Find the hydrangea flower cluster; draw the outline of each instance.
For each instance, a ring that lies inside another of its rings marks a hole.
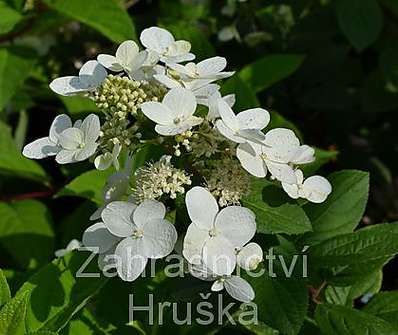
[[[165,203],[169,204],[186,193],[185,204],[191,222],[185,233],[182,252],[192,275],[201,279],[214,282],[211,289],[217,291],[224,289],[237,300],[245,302],[254,299],[254,291],[246,281],[236,274],[237,267],[249,271],[254,270],[262,260],[263,253],[259,245],[250,241],[256,233],[256,217],[252,211],[240,205],[241,197],[249,192],[249,179],[270,177],[281,185],[288,195],[294,199],[303,198],[315,203],[323,202],[332,191],[330,183],[320,175],[305,178],[298,166],[314,161],[314,149],[301,143],[292,130],[281,128],[264,131],[270,121],[270,115],[264,108],[253,108],[237,113],[233,111],[235,95],[221,96],[219,81],[235,74],[226,70],[227,62],[225,58],[217,56],[195,63],[189,41],[176,40],[170,32],[156,26],[142,31],[140,38],[143,50],[133,41],[125,41],[117,49],[115,55],[101,54],[94,60],[90,60],[81,67],[78,75],[58,78],[51,82],[50,87],[55,93],[65,96],[82,95],[95,102],[101,114],[88,116],[73,123],[67,115],[59,115],[54,119],[48,135],[25,146],[22,153],[28,158],[39,159],[54,156],[58,164],[68,164],[90,159],[98,170],[113,168],[117,171],[109,177],[103,191],[103,204],[90,218],[97,222],[87,229],[83,236],[83,245],[98,253],[100,267],[113,266],[122,280],[133,281],[143,272],[148,260],[165,257],[174,250],[177,239],[177,228],[166,217]],[[158,145],[166,155],[156,162],[150,162],[134,171],[132,162],[136,153],[145,145]],[[74,244],[60,252],[59,256],[78,245]],[[124,167],[120,171],[120,162],[124,162]]]

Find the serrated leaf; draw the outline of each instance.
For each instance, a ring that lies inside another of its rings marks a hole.
[[[10,289],[8,285],[7,281],[2,270],[0,268],[0,308],[5,304],[11,299],[11,294]]]
[[[35,63],[34,55],[31,50],[20,47],[0,47],[0,78],[3,78],[0,82],[0,111],[2,110],[8,101],[17,91],[29,75]]]
[[[254,300],[258,308],[258,315],[259,319],[271,327],[279,331],[283,334],[290,335],[294,335],[298,333],[304,321],[305,316],[307,312],[308,302],[308,292],[306,286],[305,281],[298,280],[290,278],[283,279],[275,278],[270,278],[267,274],[257,278],[247,276],[246,278],[255,290],[256,296]]]
[[[236,100],[234,107],[234,112],[239,112],[243,110],[260,106],[260,104],[255,93],[251,87],[238,76],[236,74],[224,82],[222,86],[222,94],[224,95],[231,94],[235,94]]]
[[[368,197],[369,187],[369,175],[365,172],[354,170],[344,170],[332,174],[327,178],[332,185],[332,192],[324,203],[318,204],[309,203],[303,207],[311,221],[313,230],[305,239],[307,244],[313,244],[331,237],[339,235],[353,231],[360,221],[364,212]]]
[[[41,167],[41,166],[34,161],[23,157],[21,153],[17,148],[12,136],[10,128],[5,124],[0,121],[0,153],[1,151],[0,160],[0,174],[19,177],[45,183],[48,179],[45,172]]]
[[[314,246],[309,249],[309,260],[319,269],[323,269],[323,277],[330,282],[346,285],[355,283],[358,279],[379,269],[392,257],[398,253],[398,223],[391,223],[387,224],[380,224],[358,230],[354,233],[346,234],[334,237]]]
[[[77,272],[88,258],[90,253],[78,251],[70,253],[59,259],[53,261],[30,278],[20,289],[17,293],[17,297],[23,295],[28,291],[31,291],[31,298],[27,310],[26,323],[27,331],[33,332],[38,331],[58,331],[63,328],[72,317],[88,303],[89,299],[99,291],[108,279],[102,275],[99,277],[78,277]],[[95,258],[85,270],[84,273],[100,274]]]
[[[8,6],[5,2],[0,2],[0,15],[1,19],[0,24],[0,34],[4,34],[10,32],[15,26],[22,18],[22,15],[18,12],[12,8]]]
[[[43,0],[47,5],[64,15],[81,22],[97,30],[114,42],[121,42],[125,40],[136,39],[135,30],[132,22],[128,14],[116,0],[96,0],[94,5],[91,1],[69,0]]]
[[[103,203],[102,191],[107,179],[112,172],[112,168],[104,171],[95,170],[91,170],[84,173],[74,179],[69,183],[55,195],[55,197],[72,196],[81,197],[92,201],[99,205]]]
[[[372,335],[397,335],[398,331],[385,321],[369,314],[347,307],[323,304],[318,306],[315,315],[316,320],[323,334],[328,335],[365,335],[363,334]]]
[[[245,66],[242,70],[239,71],[238,76],[257,93],[288,77],[297,70],[304,60],[304,56],[300,55],[280,54],[275,55],[269,55],[257,60],[253,63]]]
[[[19,296],[14,298],[7,303],[0,311],[0,334],[5,335],[25,335],[26,330],[25,327],[25,319],[30,292],[26,291]]]
[[[373,44],[377,39],[382,30],[383,24],[383,18],[381,10],[376,0],[353,0],[349,1],[343,0],[338,0],[336,3],[336,12],[339,25],[341,30],[353,46],[359,51],[361,51]]]
[[[252,210],[256,214],[257,231],[261,233],[276,233],[299,234],[307,232],[312,230],[311,224],[303,209],[297,203],[286,203],[287,197],[285,193],[279,188],[275,186],[270,182],[264,179],[252,179],[250,187],[250,194],[242,198],[242,205]]]
[[[366,306],[363,309],[364,312],[374,315],[385,320],[389,322],[393,325],[398,329],[398,291],[393,291],[389,292],[381,292],[374,296]]]
[[[25,268],[29,266],[33,267],[45,264],[52,258],[54,245],[54,236],[50,213],[46,206],[40,202],[35,200],[23,200],[10,203],[0,202],[0,236],[0,244],[12,257],[21,267]]]

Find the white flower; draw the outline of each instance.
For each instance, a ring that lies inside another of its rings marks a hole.
[[[83,244],[88,247],[98,248],[98,253],[103,254],[108,252],[114,248],[114,254],[117,258],[116,266],[119,276],[126,281],[134,281],[143,271],[149,258],[155,259],[164,257],[170,253],[173,249],[177,239],[177,233],[175,228],[171,223],[164,219],[166,210],[163,204],[157,201],[147,200],[137,206],[128,202],[117,201],[108,204],[101,214],[103,222],[98,223],[86,230],[83,237]]]
[[[195,113],[197,105],[194,94],[189,90],[181,88],[176,88],[169,91],[164,97],[162,103],[156,102],[146,102],[141,105],[142,112],[151,120],[157,123],[155,129],[158,134],[166,136],[173,136],[184,132],[199,124],[203,121],[202,118],[196,117],[193,114]]]
[[[229,72],[223,72],[223,71],[227,65],[227,60],[223,57],[216,56],[211,58],[204,60],[196,64],[192,62],[188,63],[184,65],[171,63],[167,65],[179,74],[185,81],[190,80],[200,80],[198,79],[213,81],[223,79],[231,76],[235,73],[233,71]]]
[[[66,129],[72,127],[72,122],[68,115],[63,114],[56,117],[53,121],[50,128],[49,132],[49,136],[38,139],[33,142],[26,145],[23,149],[23,155],[28,158],[33,159],[40,159],[45,158],[50,156],[54,156],[62,149],[59,143],[59,137],[62,132]]]
[[[191,48],[191,44],[189,42],[182,40],[175,41],[173,35],[168,31],[164,29],[157,27],[151,27],[143,30],[140,36],[140,40],[143,45],[151,52],[156,53],[161,61],[165,63],[177,63],[185,61],[193,60],[196,56],[189,52]]]
[[[234,275],[230,276],[225,276],[218,279],[212,284],[211,290],[216,292],[221,290],[225,288],[229,295],[235,299],[242,302],[247,303],[251,301],[255,298],[255,293],[253,289],[249,283],[241,277]]]
[[[259,264],[259,263],[263,261],[263,252],[261,248],[257,243],[251,242],[246,245],[237,252],[237,264],[242,268],[248,271],[251,271],[256,269]]]
[[[107,75],[107,72],[103,66],[94,60],[90,60],[83,65],[80,70],[78,76],[69,76],[57,78],[50,83],[50,88],[56,93],[61,95],[66,96],[93,91],[98,88],[105,79]]]
[[[236,254],[235,249],[241,248],[254,236],[256,229],[255,215],[249,209],[238,206],[230,206],[223,209],[220,212],[216,200],[209,191],[202,187],[194,187],[186,194],[186,204],[188,212],[192,222],[188,228],[184,241],[183,256],[192,264],[200,264],[201,262],[216,275],[222,276],[231,274],[236,266]]]
[[[75,239],[74,239],[70,241],[65,249],[60,249],[55,251],[55,256],[58,258],[65,256],[68,253],[74,250],[75,250],[79,249],[82,245],[83,244],[79,241]]]
[[[316,175],[308,178],[304,180],[303,174],[301,170],[296,170],[297,183],[293,184],[290,184],[282,182],[282,187],[290,197],[295,199],[300,198],[304,198],[314,203],[320,203],[324,202],[332,191],[332,187],[329,181],[325,178],[321,176]]]
[[[123,170],[116,172],[109,176],[103,189],[103,197],[104,205],[100,207],[90,216],[90,220],[96,220],[100,219],[102,212],[106,205],[114,201],[119,200],[125,195],[129,186],[129,182],[132,169],[132,158],[128,157],[125,164]]]
[[[144,64],[148,57],[148,51],[139,51],[139,46],[133,41],[129,40],[123,42],[118,48],[116,52],[115,56],[110,55],[106,54],[102,54],[98,55],[97,59],[100,64],[112,71],[118,72],[122,71],[126,71],[132,79],[138,80],[135,75],[140,69]]]
[[[62,149],[57,153],[56,158],[57,163],[61,164],[74,163],[72,162],[82,161],[88,158],[94,154],[98,145],[96,142],[100,133],[100,122],[98,116],[93,114],[91,114],[85,118],[79,127],[73,127],[63,130],[59,135],[59,145]]]
[[[270,120],[270,115],[265,109],[259,108],[248,109],[235,115],[228,103],[222,99],[218,99],[217,103],[218,105],[218,111],[221,117],[222,118],[216,121],[216,126],[220,133],[231,141],[238,143],[244,143],[248,141],[253,141],[258,142],[263,141],[265,137],[261,130],[267,126]]]
[[[114,166],[117,171],[119,168],[119,163],[118,158],[121,151],[122,147],[119,142],[116,142],[113,147],[112,153],[108,152],[107,152],[96,157],[94,161],[94,164],[97,170],[105,170],[109,168],[112,164]]]
[[[264,141],[257,143],[245,143],[239,144],[236,154],[243,167],[251,174],[261,178],[267,176],[267,170],[269,170],[272,176],[278,180],[287,183],[292,184],[296,184],[296,177],[294,169],[290,165],[290,163],[301,164],[314,160],[314,150],[306,145],[300,146],[299,140],[291,130],[283,128],[275,128],[266,133]]]

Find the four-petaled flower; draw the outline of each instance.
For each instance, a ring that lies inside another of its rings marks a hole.
[[[189,216],[192,222],[188,228],[184,239],[183,254],[190,264],[200,264],[202,261],[206,267],[217,276],[230,275],[236,266],[236,250],[241,248],[254,236],[256,229],[255,215],[252,211],[246,208],[238,206],[231,206],[224,208],[220,211],[216,199],[205,188],[196,186],[186,193],[186,204]]]
[[[154,128],[158,134],[166,136],[171,136],[183,133],[184,132],[201,123],[203,119],[192,115],[195,113],[197,104],[194,94],[189,90],[181,88],[176,88],[169,91],[164,97],[162,103],[158,102],[146,102],[141,105],[142,113],[157,124]]]

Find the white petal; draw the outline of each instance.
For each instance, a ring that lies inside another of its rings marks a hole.
[[[298,164],[305,164],[313,162],[315,159],[315,150],[309,146],[307,145],[301,145],[293,156],[291,160],[291,163]]]
[[[166,87],[170,89],[173,88],[181,87],[181,84],[177,81],[171,78],[166,75],[162,74],[155,74],[154,77],[157,80],[162,84],[166,86]]]
[[[238,136],[239,136],[249,142],[253,142],[259,144],[259,145],[263,145],[264,143],[265,137],[264,133],[260,130],[254,129],[242,129],[238,131]]]
[[[151,120],[161,125],[168,125],[173,124],[174,116],[175,115],[173,111],[172,111],[166,106],[162,103],[156,102],[146,102],[142,104],[141,105],[141,109],[144,115],[150,119]]]
[[[239,301],[247,303],[251,301],[255,298],[255,293],[253,289],[249,283],[240,277],[236,276],[230,276],[232,277],[226,279],[224,283],[224,286],[226,290],[229,294],[230,296]]]
[[[187,54],[191,50],[191,46],[190,42],[183,40],[179,40],[169,45],[166,55],[168,57],[174,57],[183,56]]]
[[[221,94],[219,92],[220,86],[216,84],[208,84],[197,89],[193,92],[196,98],[198,103],[205,105],[209,105],[209,97],[213,97],[214,101],[213,102],[215,108],[217,108],[217,101],[220,97],[221,99]]]
[[[155,130],[159,135],[166,136],[174,136],[178,134],[181,134],[189,129],[190,128],[184,127],[165,126],[163,125],[157,125],[155,126]]]
[[[178,63],[188,61],[195,59],[195,55],[191,53],[186,53],[176,56],[167,56],[167,55],[160,57],[160,60],[163,62],[167,64],[172,63]]]
[[[212,285],[211,287],[211,291],[216,292],[218,292],[224,289],[224,284],[223,280],[216,280]]]
[[[166,94],[162,102],[165,105],[173,112],[175,117],[190,116],[194,114],[197,105],[195,96],[190,90],[182,88],[173,88]]]
[[[145,51],[140,51],[136,56],[129,64],[129,71],[136,71],[143,66],[147,59],[149,54],[149,52]]]
[[[237,256],[237,262],[240,267],[248,271],[255,270],[260,262],[263,260],[263,252],[260,246],[256,243],[252,242],[244,246],[239,252]]]
[[[75,155],[76,162],[77,161],[83,161],[94,155],[98,146],[98,144],[94,142],[88,142],[90,143],[86,143],[83,148],[76,150]]]
[[[91,215],[89,219],[91,220],[89,221],[96,221],[100,219],[101,218],[101,214],[103,210],[105,207],[106,206],[102,206],[100,207]]]
[[[87,87],[81,83],[79,77],[75,76],[67,76],[63,77],[57,78],[52,81],[49,86],[51,90],[58,94],[65,96],[73,95],[87,91]]]
[[[218,103],[218,110],[222,119],[226,126],[232,130],[233,131],[237,131],[240,129],[239,126],[239,122],[236,116],[231,108],[223,99],[219,99],[217,103]]]
[[[264,109],[260,108],[252,108],[254,109],[249,109],[241,112],[236,115],[237,118],[239,122],[239,128],[242,129],[258,129],[260,130],[266,127],[270,121],[270,116],[269,112]]]
[[[218,212],[219,208],[216,200],[210,192],[203,187],[195,186],[186,193],[185,201],[187,209],[189,215],[191,220],[199,227],[203,229],[209,230],[213,228],[214,221]]]
[[[203,262],[210,271],[216,275],[222,276],[225,275],[230,275],[234,270],[236,266],[236,257],[235,250],[233,246],[230,241],[221,235],[217,235],[210,238],[204,243],[202,254],[203,252]]]
[[[96,157],[94,161],[94,166],[95,164],[96,169],[100,170],[104,170],[108,169],[111,165],[113,160],[113,157],[111,153],[107,152],[103,154]]]
[[[55,118],[50,126],[49,137],[52,142],[57,143],[59,138],[59,136],[65,129],[73,127],[72,126],[72,122],[69,116],[65,114],[61,114],[56,117]]]
[[[187,66],[192,63],[190,63],[186,65],[183,65],[174,63],[170,63],[166,65],[173,70],[179,73],[189,77],[194,77],[196,72],[192,71],[191,67]]]
[[[213,281],[218,278],[202,263],[198,264],[192,264],[188,263],[188,270],[192,276],[193,276],[199,279],[207,281]]]
[[[133,221],[137,227],[141,228],[145,226],[149,222],[153,220],[162,220],[166,214],[166,210],[165,206],[161,202],[153,200],[145,200],[136,208],[133,214]]]
[[[129,202],[121,201],[115,201],[108,204],[102,212],[101,216],[104,223],[111,233],[117,236],[121,237],[125,237],[129,236],[133,234],[136,227],[132,220],[132,215],[137,206]]]
[[[245,143],[246,141],[245,139],[240,136],[238,136],[238,132],[236,131],[230,130],[232,129],[228,127],[223,120],[217,120],[215,125],[216,125],[217,130],[225,137],[230,140],[236,143]]]
[[[90,60],[83,65],[79,72],[79,79],[82,86],[88,90],[92,90],[97,88],[105,79],[107,77],[107,73],[104,67],[95,60]]]
[[[327,196],[331,193],[332,187],[329,181],[325,178],[321,176],[311,176],[304,181],[303,185],[303,189],[305,196],[305,198],[312,202],[316,203],[320,203],[326,200]]]
[[[147,222],[144,228],[143,238],[143,248],[144,246],[143,254],[150,258],[161,258],[166,256],[172,252],[174,247],[177,240],[177,232],[175,228],[171,223],[166,220],[153,219],[153,220]]]
[[[148,258],[142,255],[142,239],[134,239],[130,237],[127,237],[118,244],[115,251],[115,255],[118,256],[119,261],[117,265],[118,274],[122,280],[127,281],[133,281],[139,277],[144,270],[147,263]]]
[[[215,222],[216,232],[219,232],[224,237],[232,244],[234,248],[240,248],[253,238],[255,234],[256,230],[256,225],[255,216],[253,212],[247,208],[239,206],[230,206],[221,210],[217,216]]]
[[[116,52],[116,58],[119,64],[120,64],[124,67],[126,67],[130,65],[134,60],[138,54],[139,50],[138,46],[135,42],[131,40],[127,40],[120,44]]]
[[[267,174],[267,168],[262,158],[255,154],[251,147],[248,143],[243,143],[238,145],[236,152],[237,157],[241,164],[244,169],[254,176],[261,178],[265,177]]]
[[[83,235],[83,245],[88,248],[99,248],[98,249],[97,253],[103,253],[107,251],[113,247],[120,239],[120,238],[112,234],[107,228],[103,222],[99,222],[86,229]],[[97,249],[93,249],[94,252]]]
[[[100,132],[100,123],[99,118],[98,116],[94,114],[89,114],[83,121],[80,127],[80,129],[84,134],[84,141],[86,144],[91,142],[95,142],[99,136]]]
[[[76,163],[75,155],[76,151],[74,150],[61,149],[57,154],[55,159],[57,163],[62,164]]]
[[[64,149],[71,150],[75,150],[79,148],[83,143],[84,145],[84,135],[82,131],[80,129],[76,128],[68,128],[63,131],[59,136],[59,145]]]
[[[191,223],[188,227],[184,240],[183,247],[183,255],[189,263],[199,265],[202,261],[202,253],[204,244],[207,240],[209,238],[209,234],[208,230],[203,229],[194,223]]]
[[[104,54],[99,54],[97,57],[97,61],[103,66],[106,68],[107,68],[112,71],[118,72],[123,71],[123,68],[116,58],[115,56]]]
[[[297,184],[290,184],[283,182],[281,182],[283,190],[290,196],[288,197],[290,197],[294,199],[298,199],[300,197],[299,193],[299,189]]]
[[[140,41],[146,48],[162,53],[174,42],[174,38],[172,34],[166,30],[161,28],[155,27],[151,27],[143,30],[140,36]]]
[[[293,168],[286,164],[273,162],[269,160],[266,160],[266,164],[271,175],[278,180],[289,184],[296,184],[297,180],[295,172]]]
[[[216,56],[202,61],[197,64],[197,69],[199,73],[200,76],[203,77],[214,74],[220,72],[226,67],[227,63],[226,59],[223,57]]]
[[[266,135],[265,144],[269,146],[285,146],[287,145],[297,147],[300,145],[299,139],[296,136],[292,130],[284,128],[276,128],[267,132]]]
[[[61,148],[55,145],[48,137],[44,137],[36,140],[26,145],[23,149],[23,150],[22,154],[26,157],[32,159],[40,159],[55,155],[59,152]]]

